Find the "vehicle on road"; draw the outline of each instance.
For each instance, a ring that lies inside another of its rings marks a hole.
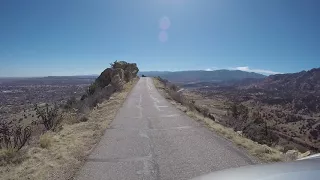
[[[305,158],[300,159],[296,161],[271,164],[256,165],[230,169],[215,172],[193,179],[196,180],[316,180],[320,179],[320,154],[316,154]]]

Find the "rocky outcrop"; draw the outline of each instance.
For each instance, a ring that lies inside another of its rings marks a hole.
[[[124,78],[126,82],[129,82],[132,78],[136,77],[139,70],[136,64],[137,63],[128,63],[124,61],[117,61],[110,65],[114,69],[123,69],[124,71]]]
[[[101,74],[96,80],[96,83],[100,85],[99,86],[103,88],[104,87],[110,84],[111,82],[113,71],[113,69],[109,68],[108,68],[104,70]]]
[[[115,61],[115,62],[111,64],[111,68],[108,68],[102,72],[95,82],[98,86],[98,87],[103,88],[109,85],[110,84],[114,86],[118,89],[118,88],[121,89],[124,83],[127,82],[131,81],[132,79],[136,77],[139,70],[136,64],[137,63],[130,63],[123,61]]]
[[[288,150],[284,155],[284,160],[287,161],[291,161],[296,160],[302,158],[304,158],[310,155],[311,154],[310,151],[306,151],[305,153],[302,153],[296,150]]]
[[[104,88],[112,86],[115,90],[120,90],[122,89],[124,84],[127,82],[131,81],[133,78],[137,77],[137,74],[139,70],[136,64],[137,63],[130,63],[123,61],[114,61],[116,62],[112,63],[110,68],[105,69],[95,81],[92,85],[90,85],[88,89],[86,94],[82,96],[81,100],[83,100],[92,95],[104,89]]]
[[[124,74],[125,74],[124,70],[120,68],[115,68],[117,69],[114,69],[112,73],[111,84],[113,86],[117,89],[120,90],[118,89],[122,89],[125,82],[124,81]]]

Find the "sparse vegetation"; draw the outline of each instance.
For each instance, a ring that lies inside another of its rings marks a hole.
[[[294,150],[295,155],[291,155],[291,151],[284,151],[283,148],[279,148],[279,146],[271,147],[265,144],[261,144],[250,139],[246,138],[246,134],[249,133],[250,126],[254,121],[254,124],[259,123],[262,125],[260,130],[263,135],[267,136],[271,135],[269,128],[265,121],[263,121],[259,112],[252,113],[250,116],[253,120],[246,123],[243,121],[249,119],[249,109],[245,106],[241,104],[232,104],[229,109],[232,118],[237,119],[239,124],[244,127],[248,127],[247,132],[237,131],[233,129],[218,123],[218,120],[211,114],[207,108],[199,106],[192,100],[191,101],[185,96],[181,92],[178,98],[171,95],[177,95],[172,92],[176,88],[169,88],[174,87],[171,83],[163,79],[159,78],[154,78],[154,83],[158,90],[173,104],[179,109],[195,120],[204,122],[208,127],[210,129],[218,133],[231,141],[235,144],[245,149],[251,154],[266,162],[287,161],[306,156],[309,152],[303,154],[298,151]],[[268,144],[273,144],[268,142],[264,142]],[[272,140],[272,137],[268,138]]]
[[[109,99],[112,94],[117,91],[116,88],[110,85],[103,88],[97,88],[93,94],[86,96],[88,97],[84,99],[77,102],[77,110],[78,108],[80,112],[85,113],[86,113],[91,110],[99,104],[105,100]]]
[[[45,107],[39,107],[36,103],[34,111],[35,110],[38,117],[39,119],[40,117],[40,124],[43,124],[46,130],[56,130],[56,129],[61,121],[62,120],[61,115],[58,111],[59,111],[59,107],[55,104],[53,107],[49,107],[49,104],[46,104]],[[39,122],[35,122],[36,125]]]
[[[1,120],[0,123],[0,166],[12,163],[16,163],[20,161],[20,159],[18,151],[22,149],[30,139],[31,135],[31,127],[29,126],[23,127],[19,124],[13,124],[12,121],[8,122],[4,120]]]
[[[95,82],[93,83],[89,86],[87,90],[87,94],[88,96],[93,95],[98,87],[98,84]]]
[[[209,114],[213,114],[217,122],[236,131],[241,131],[244,136],[261,144],[266,144],[271,147],[280,146],[290,146],[294,150],[298,150],[301,152],[308,152],[309,150],[315,153],[320,151],[320,129],[316,128],[319,123],[320,106],[319,105],[320,86],[319,82],[320,68],[316,68],[308,71],[304,71],[296,73],[272,75],[268,77],[260,79],[246,79],[239,81],[222,81],[218,82],[212,81],[205,81],[201,78],[198,79],[197,73],[183,77],[172,77],[176,73],[172,73],[168,80],[178,82],[180,87],[184,89],[183,94],[188,99],[195,100],[195,106],[198,113],[200,107],[205,107],[209,109]],[[202,81],[193,83],[185,83],[188,78],[194,81]]]
[[[76,105],[77,100],[75,96],[72,96],[72,97],[68,99],[64,106],[64,109],[70,110],[71,109]]]
[[[196,104],[201,104],[205,103],[207,107],[213,104],[215,105],[208,108],[212,112],[220,112],[219,116],[224,118],[219,122],[226,126],[242,131],[247,137],[259,142],[274,146],[276,145],[285,146],[293,143],[295,148],[299,149],[303,152],[310,150],[315,152],[320,151],[320,131],[314,128],[319,122],[320,106],[315,102],[319,102],[320,86],[318,79],[320,72],[320,68],[316,68],[308,71],[304,71],[296,73],[274,75],[258,80],[246,80],[230,82],[204,82],[188,84],[180,84],[181,87],[187,90],[191,97],[196,93],[198,98]],[[248,113],[243,113],[237,110],[241,105],[248,109]],[[255,121],[253,116],[258,114],[255,112],[259,112],[261,118]],[[241,117],[246,114],[247,117]]]
[[[3,120],[1,121],[0,122],[0,149],[9,149],[14,151],[18,151],[19,150],[26,144],[29,139],[31,135],[31,130],[30,126],[23,127],[19,124],[17,124],[13,125],[12,121],[8,122],[4,120]]]
[[[198,113],[193,111],[189,111],[188,110],[187,115],[197,120],[204,122],[207,126],[210,129],[218,133],[224,137],[228,139],[234,143],[238,146],[243,148],[247,150],[250,154],[255,156],[259,158],[261,160],[265,162],[272,162],[283,161],[285,156],[285,154],[278,150],[270,147],[266,145],[263,145],[246,138],[232,129],[224,126],[216,122],[211,119],[204,117]]]
[[[161,88],[165,90],[168,96],[165,97],[168,98],[175,100],[175,101],[180,103],[186,107],[191,111],[196,111],[206,117],[214,119],[214,116],[210,114],[209,109],[205,107],[197,106],[194,102],[193,100],[189,100],[188,98],[184,96],[182,92],[179,92],[179,87],[172,83],[166,80],[161,78],[162,77],[156,77],[157,81],[161,83],[163,87]],[[158,86],[159,88],[159,83],[156,82]]]
[[[11,163],[13,158],[15,157],[16,151],[12,149],[0,149],[0,166]]]

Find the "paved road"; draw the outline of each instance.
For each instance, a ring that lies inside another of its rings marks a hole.
[[[153,85],[152,79],[148,78],[141,78],[128,97],[123,106],[119,111],[115,119],[111,124],[111,128],[108,129],[80,172],[77,178],[81,180],[95,179],[96,180],[132,180],[136,179],[157,180],[174,180],[187,179],[218,170],[252,164],[252,160],[239,150],[233,147],[232,144],[204,127],[199,123],[191,119],[176,109],[160,95]]]

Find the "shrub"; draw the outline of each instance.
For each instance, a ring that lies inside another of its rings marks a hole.
[[[79,121],[77,117],[77,114],[79,113],[69,112],[65,112],[63,113],[62,114],[62,120],[61,124],[70,124],[68,125],[72,124],[79,123]]]
[[[87,92],[87,93],[89,96],[94,94],[96,90],[98,87],[97,83],[93,83],[88,87]]]
[[[173,98],[172,99],[182,104],[184,104],[184,102],[185,102],[183,97],[181,93],[174,91],[170,90],[172,91],[169,91],[169,95]]]
[[[89,95],[85,94],[83,95],[82,95],[80,100],[82,101],[85,100],[88,96]]]
[[[43,124],[46,130],[56,130],[57,126],[58,126],[62,119],[61,115],[59,115],[58,111],[59,109],[57,105],[55,105],[51,108],[50,109],[48,104],[47,104],[42,108],[35,104],[35,110],[38,117],[39,119],[40,117],[40,124]],[[36,124],[38,124],[37,121]]]
[[[164,84],[164,86],[168,86],[166,85],[170,82],[168,80],[164,79],[162,79],[159,75],[157,78],[160,82]]]
[[[27,126],[23,128],[20,124],[12,125],[12,122],[8,122],[3,120],[0,123],[0,149],[12,149],[15,151],[17,151],[21,149],[31,137],[31,127],[29,126]]]
[[[209,109],[205,107],[203,107],[201,111],[201,112],[204,116],[205,117],[209,117],[210,113],[209,114]]]
[[[236,104],[232,104],[230,109],[232,114],[232,117],[237,118],[238,118],[239,115]]]
[[[109,99],[112,94],[116,91],[116,88],[114,87],[115,86],[109,85],[105,87],[101,89],[102,88],[97,88],[97,89],[95,92],[95,93],[83,100],[76,106],[78,106],[77,108],[81,111],[79,112],[85,113],[89,110],[94,108],[95,107],[100,103],[107,99]]]
[[[85,116],[81,116],[79,119],[80,122],[87,122],[89,119]]]
[[[309,130],[311,131],[309,132],[313,139],[317,139],[318,137],[318,131],[314,129],[311,129],[313,130]]]
[[[248,118],[249,109],[245,106],[241,104],[234,103],[232,104],[231,105],[229,109],[231,112],[232,117],[236,119],[247,120]]]
[[[74,96],[72,97],[71,98],[67,100],[66,104],[64,105],[64,109],[71,109],[76,103],[76,99]]]
[[[49,134],[47,133],[46,133],[40,136],[39,144],[40,142],[40,147],[43,148],[48,148],[51,144],[51,138]]]
[[[170,90],[174,91],[178,91],[180,89],[174,84],[170,84],[169,87]]]
[[[130,73],[132,72],[126,71],[124,73],[124,78],[126,82],[130,82],[133,77],[134,76]]]
[[[0,149],[0,166],[6,164],[8,164],[9,162],[13,162],[12,161],[16,155],[16,150],[12,148],[7,148],[9,149]]]

